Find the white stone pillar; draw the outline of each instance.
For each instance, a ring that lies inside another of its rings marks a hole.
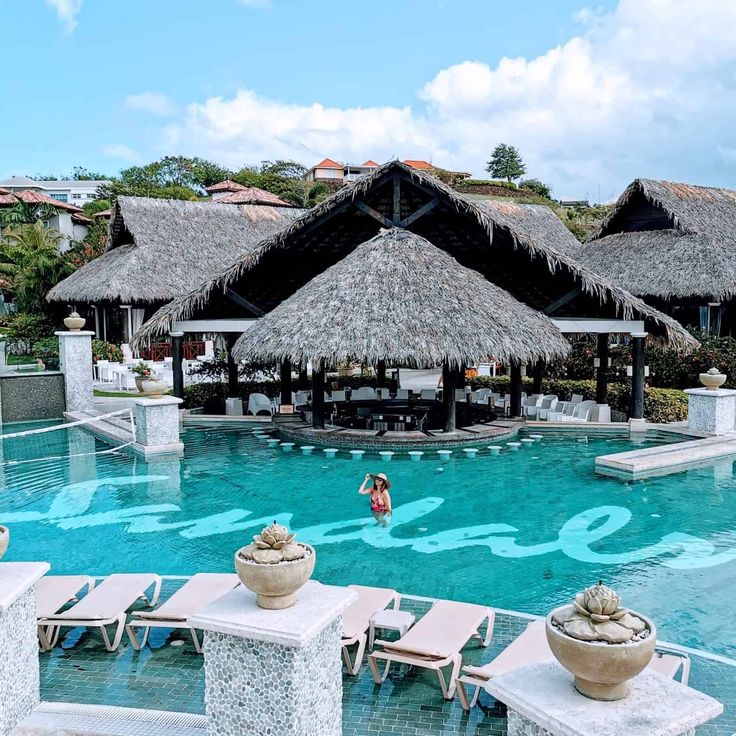
[[[164,396],[160,398],[146,398],[134,399],[135,437],[134,450],[146,456],[160,454],[181,453],[183,449],[183,444],[180,439],[180,429],[179,406],[184,400],[171,396]]]
[[[205,697],[208,736],[265,736],[272,733],[281,736],[340,736],[342,732],[342,670],[341,651],[342,613],[357,595],[348,588],[323,585],[310,580],[298,593],[298,601],[293,607],[281,610],[268,610],[257,607],[255,594],[241,586],[208,606],[188,620],[188,624],[204,631]]]
[[[734,431],[736,418],[736,390],[724,389],[711,390],[702,388],[684,390],[688,397],[688,428],[698,431],[718,435],[723,435]]]
[[[91,331],[59,331],[55,333],[59,339],[60,369],[64,375],[65,387],[66,408],[67,412],[78,411],[90,411],[93,407],[93,373],[91,340],[95,333]]]
[[[0,736],[7,736],[13,732],[18,723],[30,713],[40,700],[40,681],[38,651],[35,584],[50,568],[49,563],[9,562],[0,564]]]

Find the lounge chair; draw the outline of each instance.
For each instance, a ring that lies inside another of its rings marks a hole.
[[[345,610],[342,617],[343,630],[342,637],[342,656],[349,675],[356,676],[362,665],[371,618],[377,613],[385,609],[393,602],[393,609],[399,609],[400,597],[395,590],[384,588],[369,587],[350,584],[349,588],[358,594],[358,599]],[[349,648],[357,644],[355,655],[351,660]]]
[[[399,388],[396,393],[397,400],[409,400],[411,394],[409,389]]]
[[[154,627],[172,629],[185,629],[189,630],[196,652],[201,653],[201,644],[195,630],[187,625],[186,620],[198,610],[223,596],[239,584],[239,580],[237,574],[199,573],[192,577],[167,600],[154,611],[133,611],[133,618],[126,626],[126,630],[134,649],[139,650],[146,645],[150,629]],[[143,636],[139,641],[135,628],[143,628]]]
[[[333,402],[342,402],[346,401],[346,390],[333,390],[331,394],[330,400]]]
[[[272,416],[273,412],[272,403],[270,398],[264,394],[260,393],[250,393],[248,400],[248,404],[247,413],[257,416],[260,413],[265,412]]]
[[[490,679],[518,669],[554,658],[546,637],[546,622],[542,619],[528,624],[525,630],[491,661],[483,666],[466,666],[462,668],[463,674],[457,678],[456,687],[462,706],[466,711],[471,709],[477,701],[481,690]],[[673,678],[682,667],[681,683],[687,685],[690,665],[687,655],[658,647],[648,668],[667,678]],[[472,695],[468,696],[468,688],[473,688]]]
[[[381,388],[376,388],[376,395],[378,400],[381,401],[389,400],[391,398],[390,393],[390,389],[385,387]]]
[[[367,656],[374,680],[378,685],[384,681],[393,662],[431,669],[436,671],[444,699],[453,698],[462,662],[461,650],[472,637],[481,638],[484,647],[489,644],[492,636],[495,614],[491,608],[473,604],[439,600],[407,633],[395,642],[377,640],[375,644],[383,647],[383,651],[374,652]],[[452,666],[449,681],[445,679],[442,667]],[[378,660],[385,660],[383,672],[379,671]],[[485,621],[486,625],[485,637],[479,633]]]
[[[434,389],[422,389],[420,396],[421,400],[428,400],[433,401],[437,399],[437,391]]]
[[[376,400],[376,392],[374,388],[366,386],[364,386],[352,391],[351,396],[351,400]]]
[[[69,576],[44,576],[37,582],[36,593],[37,619],[42,619],[52,616],[60,611],[65,606],[72,601],[76,602],[85,586],[88,594],[95,586],[95,579],[86,575],[71,575]],[[43,642],[48,643],[51,637],[50,647],[56,644],[56,640],[51,634],[55,633],[58,638],[58,629],[54,633],[39,626],[38,630],[39,640],[43,648]]]
[[[557,395],[545,395],[533,405],[526,404],[525,415],[530,419],[546,419],[547,416],[550,410],[554,410],[554,406],[556,406],[558,399]]]
[[[39,619],[38,623],[42,649],[49,650],[57,640],[60,627],[78,627],[99,628],[107,650],[114,651],[119,645],[125,630],[127,610],[141,598],[152,606],[157,602],[161,586],[161,576],[154,574],[113,574],[108,577],[77,603],[66,611]],[[115,632],[111,642],[106,626],[115,625]],[[153,586],[153,593],[149,598],[145,593]]]
[[[574,422],[586,422],[589,420],[590,412],[595,405],[595,401],[589,400],[575,404],[571,404],[573,408],[572,414],[569,415],[565,414],[560,418],[561,421]]]

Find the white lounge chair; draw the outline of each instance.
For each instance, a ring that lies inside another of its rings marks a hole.
[[[437,391],[434,389],[422,389],[420,395],[421,400],[428,400],[433,401],[437,399]]]
[[[295,394],[295,406],[303,406],[309,403],[309,393],[305,391],[297,391]]]
[[[444,698],[449,700],[453,698],[462,662],[461,650],[472,637],[481,638],[484,647],[489,644],[492,636],[495,614],[491,608],[473,604],[439,600],[407,633],[395,642],[377,640],[375,644],[383,647],[383,651],[375,651],[369,655],[368,660],[374,680],[378,685],[385,680],[391,664],[395,662],[430,669],[436,672]],[[444,677],[443,668],[450,665],[452,669],[448,681]],[[385,661],[383,672],[379,671],[378,660]],[[485,622],[485,636],[479,633]]]
[[[189,630],[196,652],[201,653],[202,649],[196,630],[187,625],[187,619],[198,610],[221,597],[239,585],[239,579],[236,574],[198,573],[191,578],[158,608],[152,611],[133,611],[133,618],[125,627],[134,650],[139,650],[146,645],[150,628],[185,629]],[[143,628],[143,634],[140,640],[136,634],[136,628]]]
[[[346,390],[333,390],[331,396],[331,401],[336,402],[342,402],[346,401]]]
[[[375,389],[371,387],[364,386],[352,391],[351,400],[376,400],[376,393]]]
[[[482,388],[477,390],[472,393],[472,399],[473,403],[482,404],[487,404],[491,393],[490,389],[486,388]]]
[[[52,576],[41,577],[36,586],[36,597],[37,619],[43,619],[54,615],[70,602],[76,602],[85,587],[89,593],[95,586],[94,578],[86,575]],[[49,642],[51,632],[47,632],[38,626],[39,642]],[[49,643],[52,647],[57,642],[53,636],[53,640]],[[55,634],[58,638],[58,629]]]
[[[583,395],[579,394],[575,394],[573,393],[570,400],[570,403],[575,404],[581,403],[583,400]]]
[[[378,612],[383,610],[393,603],[393,608],[398,610],[400,603],[400,596],[395,590],[384,588],[369,587],[356,585],[347,586],[358,594],[358,599],[345,610],[342,617],[343,630],[342,635],[342,656],[349,675],[353,676],[358,673],[363,661],[371,618]],[[350,654],[350,648],[357,645],[357,649],[352,660]]]
[[[457,690],[463,709],[470,710],[477,701],[481,690],[490,679],[527,666],[555,658],[548,644],[545,629],[547,623],[543,620],[537,620],[527,625],[526,629],[490,662],[481,666],[466,666],[462,668],[463,674],[456,680]],[[682,668],[681,683],[687,684],[690,664],[688,656],[672,650],[658,649],[648,668],[668,678],[674,678],[678,670]],[[468,695],[468,688],[472,688],[472,694]]]
[[[522,399],[522,415],[529,417],[536,417],[536,410],[544,398],[540,396],[529,396]]]
[[[378,400],[382,401],[390,399],[390,389],[383,387],[376,389],[376,396]]]
[[[271,399],[263,393],[250,393],[248,400],[248,404],[247,413],[256,416],[261,413],[265,412],[272,416],[273,412],[273,408]]]
[[[589,400],[575,404],[572,404],[573,410],[571,415],[564,414],[561,418],[561,421],[572,422],[586,422],[589,420],[590,412],[595,405],[595,401]]]
[[[107,651],[114,651],[119,645],[124,633],[128,609],[140,599],[145,600],[151,606],[157,602],[161,587],[161,576],[154,574],[112,574],[68,610],[38,619],[39,635],[42,649],[49,650],[58,640],[61,627],[78,627],[99,628]],[[111,641],[106,627],[112,625],[116,628]],[[145,593],[152,587],[153,592],[149,598]]]
[[[398,388],[396,394],[397,400],[409,400],[411,393],[409,389],[403,388]]]
[[[467,400],[467,395],[464,389],[456,389],[455,392],[455,401],[458,402],[466,402]]]
[[[545,395],[537,405],[528,408],[527,417],[531,419],[535,419],[542,420],[547,419],[549,412],[554,410],[558,402],[558,397],[555,395]]]

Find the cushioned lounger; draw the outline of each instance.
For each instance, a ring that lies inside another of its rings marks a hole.
[[[92,577],[85,575],[53,576],[47,575],[40,579],[36,586],[37,618],[42,619],[57,613],[67,604],[78,599],[82,589],[86,587],[88,592],[94,588],[95,582]],[[39,641],[49,643],[48,633],[39,626]],[[49,646],[54,646],[56,641],[52,641]]]

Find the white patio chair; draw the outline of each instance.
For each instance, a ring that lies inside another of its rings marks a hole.
[[[124,343],[120,345],[123,356],[123,363],[129,363],[134,361],[134,356],[129,344]]]
[[[550,413],[555,412],[560,403],[557,397],[554,397],[551,401],[548,407],[540,407],[538,410],[538,419],[544,421],[549,419]]]
[[[110,360],[98,360],[94,365],[94,370],[95,376],[98,381],[102,381],[102,372],[109,366]]]
[[[522,398],[522,415],[529,417],[536,417],[536,409],[541,403],[544,397],[534,396],[530,396],[528,397]]]
[[[390,399],[390,390],[384,387],[382,388],[376,388],[376,395],[377,399],[382,401]]]
[[[434,389],[422,389],[421,391],[420,398],[423,400],[428,400],[433,401],[437,399],[437,391]]]
[[[133,390],[137,388],[135,382],[135,375],[130,367],[126,366],[121,366],[116,372],[118,390]]]
[[[398,388],[396,394],[397,400],[404,400],[408,401],[410,397],[410,390],[405,388]]]
[[[264,394],[260,393],[250,393],[248,400],[248,404],[247,413],[256,416],[261,413],[266,413],[273,415],[274,411],[272,402],[270,398]]]
[[[116,381],[116,373],[121,367],[121,363],[114,361],[107,361],[99,368],[100,376],[100,381],[108,383]],[[98,361],[98,366],[101,361]]]
[[[331,396],[331,401],[336,402],[342,402],[346,401],[346,390],[333,390]]]
[[[573,393],[570,400],[570,403],[575,404],[581,403],[583,400],[583,395],[579,394],[575,394]]]
[[[352,400],[376,400],[376,392],[374,388],[365,386],[362,386],[352,392],[351,397]]]
[[[482,404],[487,404],[489,398],[491,394],[490,389],[486,388],[482,388],[477,390],[472,393],[472,399],[473,403]]]
[[[528,405],[526,409],[526,416],[531,419],[546,419],[547,415],[552,407],[554,402],[555,406],[559,398],[555,395],[544,395],[541,399],[537,401],[535,405]],[[542,416],[542,412],[544,412],[544,416]]]
[[[589,401],[584,401],[577,404],[570,404],[573,408],[572,413],[568,415],[564,413],[560,421],[575,422],[587,422],[589,419],[590,412],[593,406],[595,406],[595,401],[587,400]]]
[[[309,393],[306,391],[296,391],[294,402],[295,406],[303,406],[309,403]]]

